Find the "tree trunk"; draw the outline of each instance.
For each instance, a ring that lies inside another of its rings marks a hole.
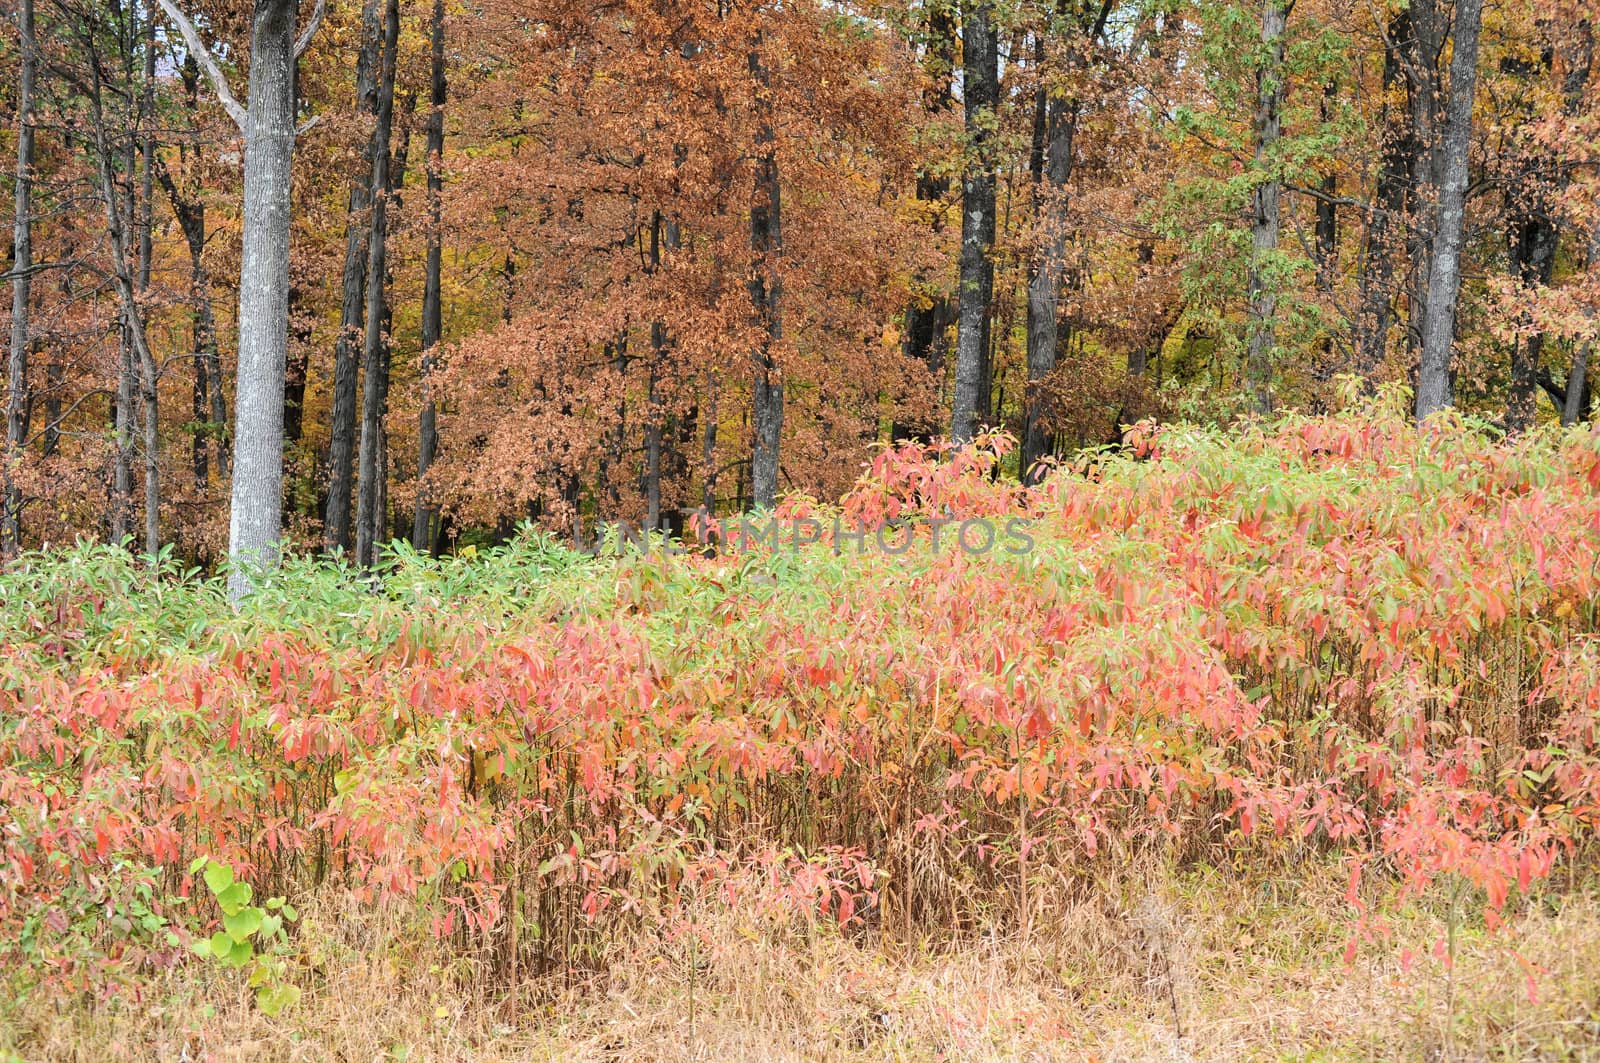
[[[0,562],[14,555],[21,547],[21,493],[14,483],[15,466],[20,460],[29,427],[28,355],[30,342],[29,315],[32,260],[31,240],[32,230],[32,170],[34,163],[34,126],[33,97],[37,63],[33,0],[18,0],[20,67],[17,102],[18,128],[14,182],[14,207],[12,277],[12,307],[7,378],[6,449],[0,460]]]
[[[357,413],[356,400],[359,371],[358,344],[364,312],[371,221],[368,217],[378,134],[376,122],[365,149],[363,170],[352,177],[346,217],[346,246],[342,277],[341,323],[335,346],[328,467],[328,499],[325,513],[324,544],[328,550],[350,548],[351,499],[354,477]],[[356,99],[359,106],[375,118],[378,113],[378,68],[383,29],[378,12],[378,0],[366,0],[362,13],[362,41],[356,64]]]
[[[1592,341],[1585,341],[1580,343],[1574,353],[1574,359],[1568,378],[1564,401],[1560,416],[1562,426],[1569,427],[1576,424],[1585,416],[1584,397],[1588,390],[1587,372],[1588,360],[1592,350]]]
[[[646,527],[653,531],[661,529],[662,509],[663,440],[665,421],[659,390],[661,374],[667,358],[670,342],[665,323],[658,319],[651,324],[651,352],[647,384],[647,418],[645,428],[645,460],[644,491],[646,498]],[[664,251],[677,250],[679,234],[677,225],[657,210],[652,216],[649,252],[649,267],[651,274],[660,271]]]
[[[770,509],[776,504],[780,466],[780,445],[784,411],[782,371],[775,360],[782,337],[780,257],[782,253],[781,204],[777,150],[770,95],[770,74],[762,58],[763,34],[757,30],[747,57],[759,119],[755,140],[756,158],[750,215],[752,270],[748,288],[756,321],[761,333],[754,354],[753,420],[754,442],[751,463],[752,501],[756,509]]]
[[[282,517],[283,421],[282,387],[286,368],[292,156],[295,138],[293,76],[297,0],[257,0],[253,12],[248,98],[244,117],[245,145],[242,242],[238,318],[239,333],[229,551],[229,592],[236,600],[251,589],[253,572],[276,566],[279,555]]]
[[[434,0],[431,30],[431,87],[426,149],[428,229],[421,325],[422,363],[421,367],[422,403],[419,419],[418,486],[411,544],[419,551],[432,552],[436,539],[437,513],[429,501],[425,477],[433,461],[437,446],[437,414],[429,377],[435,367],[442,329],[441,286],[441,214],[443,121],[446,92],[444,41],[444,0]]]
[[[132,201],[135,143],[139,130],[130,128],[125,156],[127,203],[119,202],[112,153],[102,102],[102,69],[92,63],[87,93],[100,191],[111,251],[112,281],[119,300],[122,344],[117,407],[117,450],[111,534],[119,544],[127,533],[131,494],[131,472],[129,458],[132,449],[133,391],[137,386],[144,410],[143,429],[145,508],[144,550],[153,559],[159,549],[159,430],[158,371],[149,348],[138,298],[140,284],[149,282],[146,265],[132,261],[137,244],[130,246],[130,227],[137,228],[142,214],[137,203]]]
[[[1547,286],[1552,279],[1560,233],[1552,201],[1564,192],[1570,180],[1570,169],[1552,167],[1542,155],[1530,152],[1517,159],[1507,191],[1510,238],[1509,267],[1524,288]],[[1506,417],[1507,432],[1518,433],[1533,425],[1542,368],[1541,359],[1545,337],[1541,331],[1513,340]],[[1589,24],[1585,20],[1566,50],[1566,74],[1562,88],[1562,116],[1569,119],[1581,112],[1593,59],[1593,43]],[[1553,53],[1546,49],[1537,65],[1509,57],[1501,60],[1502,71],[1522,76],[1549,75]],[[1586,352],[1580,349],[1574,356],[1586,360]],[[1565,402],[1560,411],[1565,418]]]
[[[715,516],[715,486],[717,478],[717,470],[715,464],[715,454],[718,429],[717,409],[719,394],[719,385],[715,378],[708,374],[705,424],[702,436],[701,471],[702,477],[702,507],[708,517]]]
[[[154,124],[156,120],[155,109],[156,49],[155,17],[151,13],[146,27],[143,78],[138,117],[142,166],[140,199],[138,213],[138,264],[136,284],[137,293],[142,298],[149,288],[152,265],[153,166],[155,154]],[[159,369],[149,348],[141,319],[139,324],[140,378],[145,468],[145,551],[153,565],[159,549],[160,476],[159,471]]]
[[[1404,79],[1408,56],[1414,54],[1409,8],[1402,8],[1392,15],[1388,24],[1382,82],[1385,99],[1383,106],[1384,147],[1375,192],[1375,201],[1367,214],[1363,265],[1360,283],[1360,305],[1355,346],[1355,372],[1370,381],[1383,361],[1393,317],[1395,260],[1403,248],[1401,234],[1413,205],[1419,145],[1407,111],[1391,108],[1386,97]]]
[[[1587,416],[1592,385],[1588,378],[1588,362],[1593,350],[1593,342],[1585,340],[1579,343],[1575,349],[1560,412],[1561,425],[1571,427]],[[1596,225],[1591,232],[1586,259],[1586,269],[1593,270],[1600,268],[1600,225]]]
[[[214,317],[209,291],[209,277],[203,258],[206,228],[204,201],[197,195],[190,200],[158,162],[157,175],[166,192],[188,248],[191,262],[190,295],[193,316],[191,330],[191,354],[193,362],[193,415],[196,422],[207,426],[195,434],[192,455],[192,464],[197,487],[204,488],[210,478],[205,442],[209,436],[216,440],[216,467],[221,478],[227,478],[226,421],[226,398],[223,391]]]
[[[925,299],[915,298],[905,310],[904,354],[908,359],[924,366],[933,385],[937,386],[942,375],[945,350],[945,334],[953,316],[950,300],[942,294]],[[928,52],[926,66],[934,83],[924,97],[929,114],[942,114],[953,105],[952,81],[954,72],[956,28],[950,7],[942,5],[928,5]],[[920,202],[939,203],[949,194],[950,182],[947,176],[918,172],[915,194]],[[932,437],[933,425],[910,423],[898,416],[891,427],[891,440],[898,441],[915,438],[926,441]],[[943,231],[943,211],[935,211],[930,231],[935,237]]]
[[[1439,125],[1444,92],[1439,65],[1448,35],[1449,26],[1436,0],[1411,0],[1409,49],[1403,58],[1407,79],[1408,120],[1416,151],[1410,193],[1411,212],[1407,236],[1407,252],[1410,269],[1408,300],[1410,311],[1406,332],[1408,353],[1419,362],[1426,327],[1427,299],[1439,202],[1439,185],[1443,151]]]
[[[1460,282],[1472,117],[1482,0],[1458,0],[1456,5],[1449,87],[1441,154],[1439,205],[1433,240],[1424,318],[1423,344],[1416,395],[1416,416],[1421,420],[1453,403],[1450,363]]]
[[[973,439],[987,377],[987,325],[994,284],[994,268],[991,256],[996,226],[996,183],[992,144],[998,96],[998,37],[992,22],[991,0],[971,0],[963,19],[963,107],[969,157],[962,184],[962,233],[959,271],[957,351],[950,434],[952,442],[963,445]]]
[[[358,465],[358,490],[356,524],[356,561],[365,568],[373,565],[375,540],[379,530],[380,480],[387,471],[379,465],[379,440],[387,400],[389,347],[385,327],[386,246],[388,200],[390,196],[390,144],[393,121],[395,72],[399,23],[398,0],[387,0],[379,93],[379,112],[374,138],[374,165],[371,189],[371,233],[369,237],[363,359],[362,413]]]
[[[1024,424],[1020,468],[1025,482],[1035,482],[1037,461],[1054,450],[1054,439],[1043,429],[1047,414],[1041,382],[1056,368],[1059,346],[1059,306],[1070,239],[1067,188],[1072,172],[1072,156],[1080,109],[1079,101],[1053,97],[1041,87],[1036,97],[1034,149],[1030,167],[1034,180],[1035,215],[1042,239],[1039,256],[1032,265],[1029,277],[1026,324],[1027,348],[1027,377],[1024,401]],[[1087,47],[1097,46],[1112,6],[1111,0],[1104,0],[1091,26],[1092,7],[1085,7],[1075,30],[1083,32]],[[1042,35],[1036,46],[1036,61],[1042,66],[1046,53]]]
[[[1253,219],[1251,260],[1248,278],[1249,320],[1246,367],[1256,412],[1264,414],[1272,412],[1272,382],[1275,341],[1276,281],[1269,277],[1278,246],[1280,231],[1280,182],[1276,174],[1275,150],[1281,134],[1281,116],[1284,92],[1284,35],[1293,0],[1264,0],[1260,35],[1264,60],[1256,71],[1257,107],[1255,118],[1255,163],[1262,176],[1252,194]]]
[[[114,450],[111,494],[109,539],[112,545],[119,546],[131,535],[131,463],[133,426],[134,380],[133,357],[126,319],[119,323],[118,374],[113,418],[114,432]]]
[[[1026,483],[1036,481],[1035,463],[1054,449],[1053,437],[1043,428],[1047,413],[1042,386],[1045,379],[1055,369],[1058,351],[1059,305],[1070,237],[1067,199],[1078,107],[1064,101],[1041,99],[1046,111],[1040,187],[1036,191],[1037,211],[1043,244],[1029,280],[1027,304],[1027,377],[1023,439],[1020,466]]]
[[[1333,293],[1338,273],[1338,241],[1339,237],[1337,193],[1338,189],[1337,174],[1331,170],[1323,177],[1320,186],[1321,197],[1316,200],[1316,217],[1315,238],[1317,287],[1322,293]],[[1331,121],[1339,90],[1337,80],[1330,80],[1324,87],[1324,94],[1319,115],[1324,123]]]

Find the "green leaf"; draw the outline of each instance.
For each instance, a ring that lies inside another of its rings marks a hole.
[[[263,924],[263,914],[260,908],[246,907],[234,913],[224,915],[223,924],[229,936],[236,942],[243,941],[250,936],[260,930]]]
[[[206,943],[208,947],[210,954],[219,959],[227,960],[235,943],[229,934],[224,931],[218,931]]]
[[[253,892],[248,883],[240,882],[234,882],[218,894],[217,899],[224,912],[228,914],[233,914],[238,912],[250,903]]]
[[[214,862],[209,862],[205,868],[204,877],[206,884],[213,894],[220,895],[234,883],[234,876],[232,868],[228,865]]]
[[[264,1014],[275,1017],[285,1008],[291,1006],[299,1000],[301,992],[298,987],[286,984],[276,984],[261,987],[257,992],[257,1004]]]
[[[250,941],[233,942],[227,957],[228,962],[233,966],[238,967],[249,961],[255,953]]]
[[[259,931],[260,940],[270,939],[280,931],[283,921],[280,915],[266,915],[261,920]]]

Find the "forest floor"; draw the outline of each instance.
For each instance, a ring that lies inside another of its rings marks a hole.
[[[1342,872],[1332,861],[1270,876],[1198,871],[1134,875],[1090,902],[1054,904],[1030,935],[937,948],[883,948],[842,937],[834,927],[780,940],[753,931],[735,911],[704,912],[704,954],[644,940],[600,982],[553,993],[548,985],[519,999],[475,985],[467,965],[391,935],[376,919],[307,905],[301,939],[325,958],[324,974],[294,1007],[271,1019],[254,1006],[242,980],[192,965],[145,986],[146,1000],[9,1016],[0,1036],[26,1059],[307,1060],[1176,1060],[1600,1059],[1600,893],[1581,884],[1544,891],[1491,934],[1475,919],[1458,919],[1451,964],[1449,910],[1400,904],[1382,931],[1344,960],[1352,925]]]

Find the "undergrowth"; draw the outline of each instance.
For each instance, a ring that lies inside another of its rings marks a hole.
[[[1103,910],[1128,867],[1159,866],[1222,890],[1307,865],[1338,876],[1337,917],[1315,936],[1333,964],[1357,964],[1438,914],[1437,939],[1404,946],[1405,963],[1442,968],[1508,918],[1525,925],[1580,879],[1599,798],[1600,443],[1591,430],[1535,433],[1509,444],[1463,421],[1417,428],[1383,402],[1356,413],[1213,430],[1141,427],[1127,450],[1094,455],[1028,489],[994,476],[1004,438],[952,455],[909,444],[882,453],[837,507],[791,496],[775,517],[819,522],[820,543],[641,553],[614,539],[594,557],[530,532],[502,549],[438,560],[397,550],[376,574],[294,559],[235,610],[217,580],[99,546],[25,557],[0,575],[0,941],[11,1029],[37,1031],[40,1009],[147,1001],[172,985],[234,987],[245,1007],[316,1011],[342,963],[304,920],[249,931],[251,897],[380,923],[486,993],[527,1005],[620,990],[649,940],[698,972],[734,930],[793,953],[824,938],[868,955],[969,955],[990,941],[1031,956],[1057,938],[1064,911]],[[1030,551],[934,549],[934,522],[1025,519]],[[916,541],[901,554],[831,536],[835,516],[845,529],[891,521]],[[214,866],[251,891],[228,912],[197,871]],[[1120,934],[1159,934],[1160,918],[1123,914]],[[1526,993],[1539,993],[1540,961],[1525,960]]]

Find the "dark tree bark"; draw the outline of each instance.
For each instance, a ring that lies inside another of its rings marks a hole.
[[[1041,386],[1046,377],[1055,369],[1058,352],[1059,304],[1070,238],[1066,200],[1076,122],[1075,106],[1070,114],[1064,101],[1056,100],[1047,103],[1047,133],[1042,174],[1043,186],[1036,195],[1043,242],[1039,259],[1034,263],[1028,287],[1027,314],[1027,386],[1021,459],[1021,468],[1028,483],[1036,479],[1034,467],[1040,458],[1053,450],[1053,438],[1043,429],[1046,412]]]
[[[363,355],[362,417],[359,443],[356,530],[356,561],[365,568],[375,561],[375,543],[381,529],[381,495],[387,469],[380,461],[380,440],[387,403],[389,360],[386,251],[388,206],[392,193],[390,146],[394,114],[394,88],[397,58],[399,21],[398,0],[387,0],[385,19],[371,195],[371,231],[369,236]]]
[[[356,98],[359,106],[376,120],[364,152],[361,171],[352,177],[346,216],[346,246],[342,277],[341,323],[335,346],[328,468],[328,495],[324,527],[325,548],[349,550],[351,542],[352,493],[355,473],[359,347],[364,310],[371,225],[371,191],[376,158],[379,56],[384,29],[379,16],[378,0],[365,0],[362,15],[362,41],[356,64]]]
[[[1275,148],[1280,138],[1284,89],[1284,36],[1293,0],[1264,0],[1261,22],[1262,61],[1256,70],[1257,108],[1254,122],[1256,166],[1266,173],[1252,192],[1252,249],[1248,279],[1249,323],[1246,358],[1246,368],[1256,412],[1271,413],[1277,294],[1275,283],[1267,275],[1278,246],[1281,227],[1280,201],[1281,183],[1276,174]]]
[[[951,302],[946,296],[936,295],[924,300],[915,298],[906,309],[903,349],[907,358],[925,367],[930,381],[936,385],[942,375],[946,341],[945,334],[953,319]],[[938,114],[949,110],[954,101],[952,86],[955,58],[955,24],[949,5],[928,5],[928,49],[924,65],[934,82],[924,98],[929,113]],[[950,192],[949,178],[924,171],[918,174],[915,192],[918,201],[940,204]],[[932,425],[912,424],[898,416],[891,427],[891,440],[931,439]],[[943,212],[935,212],[931,232],[936,235],[943,231]]]
[[[1588,372],[1589,360],[1593,351],[1593,342],[1585,340],[1576,346],[1564,393],[1560,398],[1560,411],[1561,425],[1571,427],[1588,415],[1592,402],[1592,383]],[[1600,267],[1600,226],[1596,226],[1591,233],[1586,258],[1586,269],[1593,270]]]
[[[14,208],[12,272],[12,307],[7,378],[6,449],[0,461],[0,562],[14,555],[21,545],[21,493],[13,481],[13,466],[20,460],[29,427],[28,355],[30,342],[29,319],[32,260],[32,175],[35,139],[33,102],[37,64],[33,0],[19,0],[18,13],[20,65],[17,102],[18,124],[14,178]]]
[[[117,456],[113,485],[111,534],[118,544],[129,533],[134,392],[137,388],[143,409],[144,515],[144,550],[152,558],[159,550],[159,431],[158,368],[148,345],[139,298],[141,284],[148,284],[148,268],[137,259],[141,243],[138,230],[144,215],[136,196],[135,175],[141,125],[146,117],[139,111],[151,96],[135,91],[133,59],[138,37],[130,11],[128,21],[119,28],[119,46],[123,52],[125,83],[113,92],[129,104],[123,147],[113,144],[104,107],[105,86],[104,68],[96,47],[96,26],[79,26],[79,36],[89,56],[87,80],[74,85],[86,99],[99,197],[102,202],[111,257],[111,282],[117,296],[120,320],[121,358],[116,414]],[[125,179],[119,196],[116,152],[120,154]]]
[[[1382,86],[1386,95],[1382,110],[1384,147],[1375,189],[1375,201],[1367,212],[1356,336],[1354,371],[1370,381],[1387,353],[1387,338],[1393,321],[1395,260],[1402,250],[1406,219],[1413,210],[1417,161],[1420,148],[1408,111],[1391,107],[1386,96],[1406,78],[1406,65],[1415,50],[1409,8],[1402,7],[1391,16],[1386,33]]]
[[[197,188],[180,188],[157,156],[155,167],[156,177],[164,189],[187,246],[190,258],[192,393],[192,414],[198,428],[193,438],[191,458],[196,485],[203,490],[209,481],[208,439],[215,441],[215,462],[219,477],[226,480],[228,473],[227,414],[208,273],[203,254],[206,241],[206,220],[204,200]],[[180,72],[186,98],[191,108],[198,106],[199,68],[192,56],[186,57]],[[198,155],[200,151],[198,126],[192,132],[189,144],[179,149]]]
[[[437,449],[437,415],[429,377],[435,368],[442,329],[441,286],[441,208],[444,111],[447,93],[444,44],[445,15],[443,0],[434,0],[430,36],[431,62],[430,110],[427,124],[426,163],[428,229],[421,325],[422,364],[421,369],[423,395],[419,417],[418,488],[411,543],[419,551],[432,552],[437,540],[437,511],[430,503],[425,479]]]
[[[192,458],[197,486],[204,487],[209,477],[209,463],[205,444],[208,436],[216,440],[216,464],[220,477],[227,477],[226,420],[226,398],[223,391],[214,317],[209,288],[209,278],[203,254],[206,237],[205,205],[198,194],[192,196],[180,189],[170,175],[158,164],[157,173],[185,239],[190,258],[191,352],[193,363],[193,414],[196,422],[207,426],[195,435]]]
[[[652,531],[661,529],[664,431],[666,420],[659,391],[661,377],[671,344],[664,321],[656,320],[651,324],[651,351],[647,384],[647,418],[645,428],[645,457],[644,490],[646,497],[646,527]],[[678,225],[656,210],[652,217],[649,251],[649,268],[652,274],[661,268],[664,251],[677,250],[679,238]]]
[[[1421,420],[1453,403],[1450,363],[1460,285],[1471,130],[1482,0],[1458,0],[1455,10],[1449,92],[1441,141],[1439,202],[1433,239],[1424,317],[1423,346],[1416,393],[1416,416]]]
[[[312,320],[310,312],[303,308],[305,293],[297,278],[292,278],[289,292],[289,337],[286,352],[286,370],[283,392],[285,444],[291,448],[302,439],[304,427],[304,411],[310,348],[312,339]]]
[[[992,22],[993,10],[991,0],[970,0],[963,17],[963,107],[969,157],[962,184],[962,233],[959,271],[957,345],[950,437],[955,444],[970,443],[975,433],[981,404],[985,405],[985,384],[988,378],[987,326],[994,285],[994,268],[991,256],[996,230],[996,179],[993,156],[998,92],[998,36]]]
[[[390,146],[393,123],[395,75],[399,21],[398,0],[387,0],[386,4],[378,96],[379,109],[374,141],[374,165],[370,195],[371,225],[368,248],[363,354],[362,414],[358,456],[356,535],[356,561],[363,567],[372,566],[379,523],[380,482],[386,471],[379,463],[380,435],[387,403],[389,348],[386,326],[386,247],[388,202],[392,191],[390,176]]]
[[[715,515],[715,487],[718,476],[715,464],[715,454],[718,429],[717,410],[720,387],[716,379],[708,373],[705,422],[702,436],[701,461],[702,495],[702,507],[708,516]]]
[[[1523,287],[1547,286],[1552,278],[1561,233],[1551,200],[1565,190],[1572,172],[1566,167],[1553,167],[1543,155],[1529,151],[1516,160],[1507,189],[1509,252],[1509,267]],[[1513,339],[1506,416],[1506,431],[1514,433],[1526,430],[1534,422],[1545,336],[1538,332]],[[1567,43],[1566,71],[1562,87],[1562,114],[1569,118],[1580,112],[1593,61],[1593,42],[1589,23],[1585,20]],[[1536,64],[1513,58],[1502,59],[1502,71],[1524,78],[1550,73],[1555,51],[1547,47]],[[1565,418],[1566,399],[1564,395],[1557,411]],[[1580,347],[1575,357],[1586,361],[1586,350]]]
[[[1416,148],[1410,192],[1411,213],[1408,222],[1406,246],[1409,269],[1407,298],[1410,312],[1406,324],[1407,351],[1415,363],[1420,361],[1425,331],[1434,237],[1437,228],[1443,145],[1441,129],[1444,94],[1441,65],[1451,26],[1437,0],[1410,0],[1410,45],[1404,56],[1408,120]]]
[[[1059,311],[1071,234],[1068,213],[1068,185],[1072,171],[1072,155],[1081,104],[1040,90],[1036,100],[1036,158],[1034,162],[1035,209],[1042,235],[1042,248],[1030,271],[1026,316],[1027,376],[1020,469],[1028,483],[1036,479],[1035,463],[1054,449],[1054,440],[1044,429],[1046,414],[1041,383],[1056,368],[1059,345]],[[1082,47],[1097,47],[1112,5],[1104,0],[1089,25],[1087,17],[1071,29],[1083,35]]]
[[[776,504],[780,465],[780,447],[784,410],[784,390],[781,367],[777,363],[777,348],[782,339],[780,258],[782,254],[781,201],[777,147],[770,94],[770,73],[762,57],[763,38],[759,30],[751,44],[748,61],[758,118],[755,146],[756,157],[750,219],[752,266],[748,288],[760,337],[753,352],[754,376],[752,414],[754,441],[751,464],[752,502],[757,509],[770,509]]]
[[[1339,225],[1337,196],[1338,190],[1337,174],[1330,170],[1322,179],[1320,187],[1321,196],[1316,202],[1315,251],[1318,289],[1326,294],[1333,291],[1338,272],[1338,251]],[[1331,80],[1325,85],[1320,114],[1324,124],[1331,119],[1333,106],[1337,101],[1339,89],[1336,80]]]

